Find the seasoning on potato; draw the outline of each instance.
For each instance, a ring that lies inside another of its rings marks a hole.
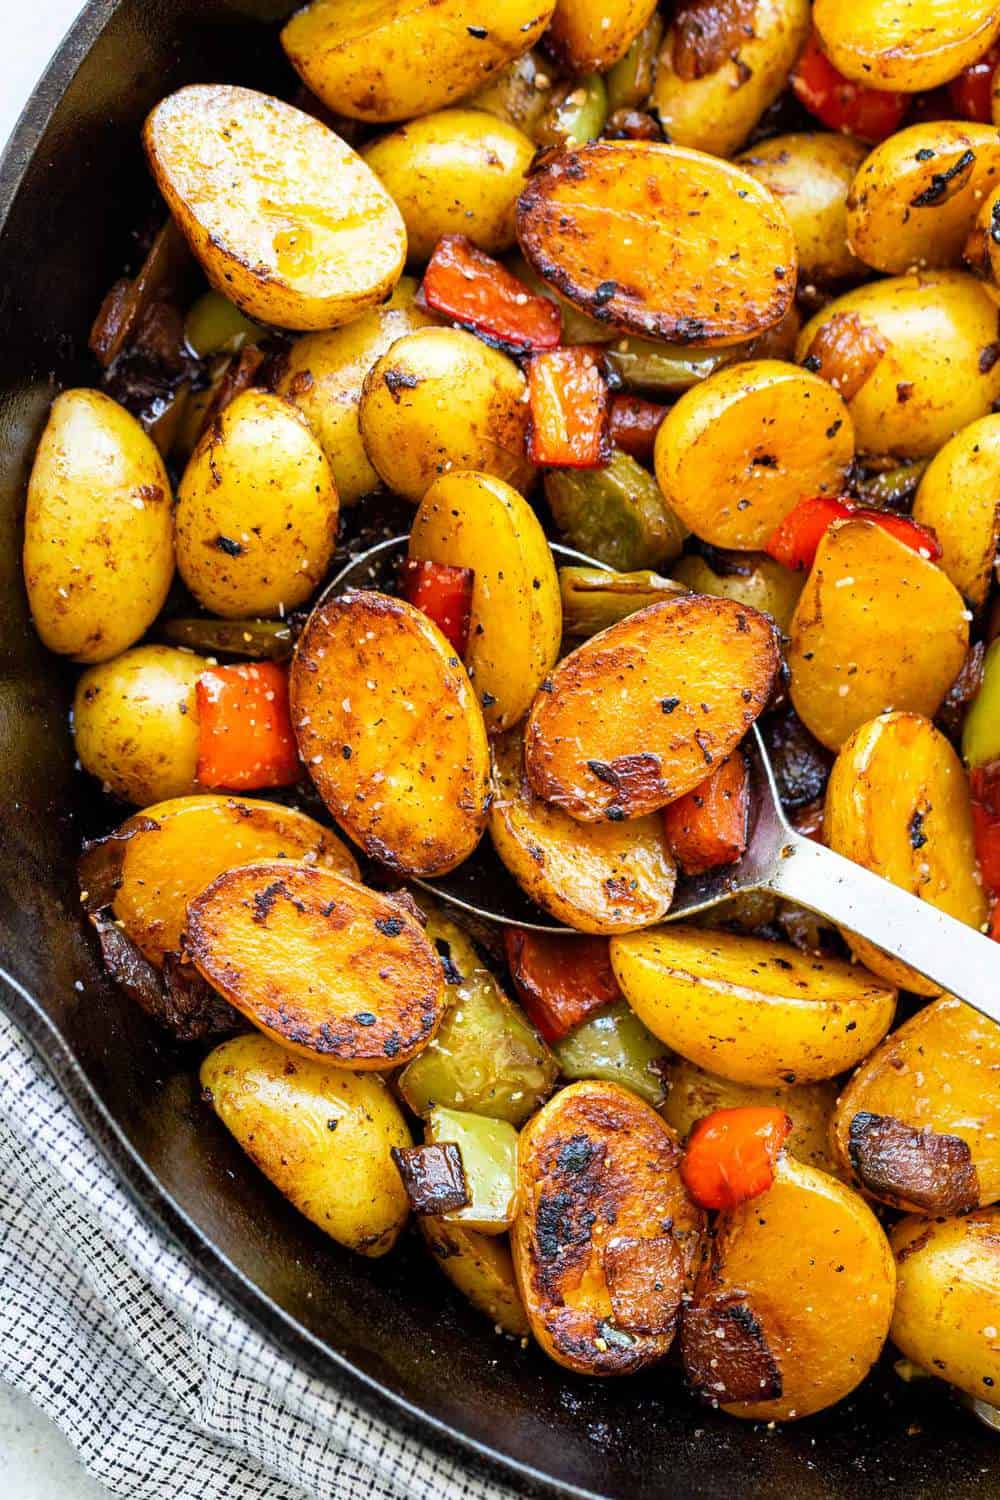
[[[769,189],[780,202],[796,238],[800,280],[825,285],[865,275],[865,265],[848,243],[847,199],[851,184],[869,150],[867,144],[844,134],[803,132],[776,136],[759,142],[735,159],[735,163]]]
[[[920,481],[911,511],[914,519],[932,528],[942,549],[941,566],[962,595],[977,609],[982,606],[988,593],[1000,541],[1000,414],[991,414],[965,426],[936,453]]]
[[[841,73],[866,87],[909,93],[932,89],[954,77],[985,53],[1000,31],[1000,15],[993,0],[884,0],[853,0],[846,6],[842,0],[816,0],[812,17],[824,50]]]

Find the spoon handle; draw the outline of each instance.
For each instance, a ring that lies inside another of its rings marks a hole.
[[[979,932],[831,850],[799,835],[791,835],[767,884],[769,889],[830,919],[896,957],[994,1021],[1000,1023],[1000,946]]]

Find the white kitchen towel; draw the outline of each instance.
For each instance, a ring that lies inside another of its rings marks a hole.
[[[376,1419],[285,1359],[211,1290],[181,1253],[150,1230],[122,1190],[109,1163],[85,1131],[34,1050],[7,1018],[0,1014],[0,1376],[33,1399],[66,1434],[86,1468],[112,1492],[136,1500],[460,1500],[513,1500],[513,1492],[475,1476]]]

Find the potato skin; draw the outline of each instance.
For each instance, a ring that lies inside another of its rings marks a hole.
[[[187,466],[179,487],[176,520],[178,568],[187,586],[207,611],[224,618],[268,617],[306,602],[324,578],[335,547],[339,506],[335,484],[325,455],[300,412],[277,394],[250,389],[238,395],[205,432]]]
[[[111,659],[139,639],[156,618],[166,598],[174,570],[172,498],[170,482],[161,455],[135,418],[116,402],[97,390],[74,389],[63,392],[54,402],[36,454],[28,486],[23,559],[25,583],[34,624],[47,648],[88,664]]]
[[[1000,536],[1000,415],[992,414],[969,424],[945,444],[931,461],[920,482],[911,512],[916,520],[933,527],[943,551],[940,565],[971,606],[978,609],[986,601]]]
[[[816,0],[813,17],[824,51],[843,75],[869,87],[901,92],[918,92],[947,82],[984,54],[1000,30],[1000,17],[992,0],[904,0],[852,0],[848,6],[841,0]]]
[[[188,795],[197,789],[198,731],[195,684],[208,663],[191,652],[164,646],[148,645],[133,648],[113,660],[89,668],[79,679],[74,700],[73,723],[76,749],[83,768],[103,782],[120,797],[141,807],[170,798]]]
[[[314,118],[270,96],[229,85],[190,85],[160,101],[147,120],[143,138],[154,176],[172,212],[213,287],[253,319],[288,329],[325,329],[345,323],[386,299],[403,270],[407,238],[401,215],[373,173],[339,137]]]
[[[847,240],[847,199],[851,183],[870,149],[866,144],[848,135],[818,132],[791,133],[759,142],[734,161],[778,197],[796,239],[800,280],[826,284],[866,274],[864,263],[852,252]]]
[[[569,72],[576,74],[604,72],[623,56],[656,8],[656,0],[557,0],[546,40]]]
[[[502,1331],[520,1339],[528,1336],[530,1328],[517,1288],[510,1251],[506,1243],[497,1237],[476,1232],[439,1217],[420,1215],[417,1223],[431,1254],[443,1272],[473,1305]]]
[[[513,125],[480,110],[456,107],[413,120],[379,139],[364,151],[364,158],[398,205],[406,226],[410,261],[426,263],[443,234],[464,234],[483,250],[495,254],[509,249],[515,242],[515,204],[536,149],[532,141]]]
[[[290,1053],[265,1036],[252,1033],[222,1043],[201,1064],[200,1081],[215,1112],[254,1162],[295,1207],[339,1243],[367,1257],[379,1257],[392,1248],[408,1216],[408,1200],[390,1156],[391,1148],[412,1145],[409,1129],[389,1090],[378,1076],[332,1069]]]

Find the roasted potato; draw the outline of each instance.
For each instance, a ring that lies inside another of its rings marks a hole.
[[[796,240],[800,281],[827,284],[864,275],[866,267],[847,243],[847,203],[849,188],[870,147],[846,134],[806,132],[776,136],[759,142],[736,159],[736,164],[769,189],[782,205]]]
[[[933,529],[944,552],[940,564],[961,594],[977,609],[985,603],[1000,541],[1000,415],[992,414],[969,424],[944,445],[931,461],[920,482],[913,505],[912,517]]]
[[[190,794],[197,789],[198,727],[195,684],[208,663],[189,651],[149,644],[133,648],[112,660],[89,668],[78,681],[73,705],[73,727],[76,749],[81,765],[122,799],[140,806]]]
[[[95,390],[74,389],[63,392],[53,403],[33,464],[28,486],[23,558],[25,583],[35,628],[48,648],[87,664],[115,657],[142,636],[163,607],[173,574],[174,563],[171,485],[160,454],[134,417],[111,398]]]
[[[444,1273],[472,1304],[500,1330],[518,1338],[527,1338],[530,1328],[517,1288],[509,1247],[499,1238],[478,1233],[450,1220],[432,1216],[420,1216],[417,1222],[430,1251]]]
[[[752,1420],[795,1420],[837,1403],[860,1383],[880,1353],[889,1330],[895,1287],[895,1267],[888,1242],[875,1216],[859,1196],[830,1176],[785,1154],[776,1162],[773,1185],[766,1192],[719,1216],[710,1254],[705,1257],[692,1304],[685,1308],[681,1331],[681,1344],[688,1381],[705,1397],[731,1414]]]
[[[899,0],[816,0],[812,16],[824,51],[843,75],[870,88],[910,93],[932,89],[953,78],[983,55],[1000,31],[1000,17],[994,0]]]
[[[636,36],[646,24],[656,7],[656,0],[557,0],[547,36],[557,58],[573,74],[605,72],[625,54]]]
[[[391,1250],[408,1216],[408,1200],[390,1156],[391,1148],[411,1145],[409,1127],[380,1077],[331,1068],[290,1053],[265,1036],[252,1033],[224,1042],[203,1061],[199,1075],[207,1101],[253,1161],[298,1210],[343,1246],[373,1258]]]
[[[804,576],[762,554],[754,553],[721,555],[716,553],[711,562],[695,553],[684,555],[671,571],[673,578],[694,592],[729,598],[769,615],[786,634],[804,583]]]
[[[679,1170],[681,1152],[674,1132],[651,1108],[630,1091],[610,1082],[578,1082],[560,1091],[525,1127],[519,1142],[520,1207],[511,1237],[514,1264],[521,1296],[534,1335],[548,1355],[571,1370],[591,1375],[630,1374],[663,1357],[670,1347],[681,1300],[690,1287],[698,1255],[703,1215],[687,1194]]]
[[[944,997],[929,1004],[889,1035],[855,1072],[838,1101],[831,1138],[843,1172],[852,1174],[868,1193],[895,1208],[925,1213],[959,1213],[1000,1200],[1000,1026],[954,998]]]
[[[837,751],[854,731],[887,708],[934,716],[963,664],[970,631],[964,602],[942,569],[872,522],[858,519],[834,523],[822,540],[791,622],[789,656],[791,702],[813,736]]]
[[[470,333],[454,328],[425,328],[402,337],[376,362],[364,381],[359,413],[363,443],[372,465],[391,490],[418,504],[436,477],[452,469],[480,471],[504,480],[522,492],[531,485],[535,472],[525,450],[529,415],[526,380],[516,364],[504,354],[491,348]]]
[[[629,1003],[652,1032],[683,1057],[710,1072],[739,1083],[771,1088],[826,1080],[858,1063],[885,1036],[893,1017],[897,992],[877,976],[843,961],[803,954],[791,945],[720,931],[706,931],[678,923],[650,932],[612,938],[611,956],[615,974]]]
[[[708,769],[729,755],[766,704],[779,663],[775,626],[762,615],[728,600],[693,594],[647,607],[580,645],[562,661],[535,700],[525,733],[525,767],[533,792],[584,822],[639,817],[679,798],[705,778]]]
[[[497,732],[516,723],[526,714],[537,689],[557,661],[562,633],[562,612],[558,576],[544,532],[532,508],[519,492],[499,478],[471,471],[453,471],[433,481],[414,517],[409,543],[409,557],[472,569],[474,573],[468,646],[465,663],[489,732]]]
[[[370,855],[407,874],[441,874],[463,862],[485,830],[489,791],[489,755],[484,721],[467,675],[445,638],[424,614],[404,602],[373,591],[360,591],[326,601],[313,612],[298,643],[289,680],[292,716],[301,754],[325,802],[343,830]]]
[[[188,904],[185,945],[203,977],[256,1026],[286,1048],[314,1060],[358,1070],[395,1067],[421,1051],[438,1028],[445,1010],[444,979],[439,959],[416,919],[399,903],[333,871],[293,861],[263,860],[224,872]]]
[[[780,322],[792,301],[796,277],[795,241],[785,215],[771,194],[746,173],[726,162],[681,147],[652,142],[600,141],[541,160],[519,200],[517,235],[526,258],[555,289],[596,319],[654,339],[705,346],[736,344]],[[739,245],[739,256],[719,260],[719,244]],[[683,233],[664,233],[664,224],[683,225]]]
[[[919,713],[894,712],[881,715],[854,731],[839,753],[828,782],[824,818],[824,839],[832,849],[975,928],[987,921],[988,902],[979,877],[968,779],[960,760],[947,738]],[[896,985],[921,994],[938,994],[941,988],[869,942],[846,933],[855,958]]]
[[[853,424],[844,400],[830,384],[811,373],[775,359],[736,364],[714,374],[682,395],[668,412],[657,433],[655,449],[656,476],[667,502],[697,537],[721,547],[754,550],[764,546],[779,523],[802,499],[817,494],[839,492],[854,454]]]
[[[318,120],[272,97],[232,85],[187,86],[158,103],[145,125],[144,141],[154,177],[212,286],[252,319],[294,330],[324,329],[344,324],[385,300],[403,271],[407,235],[398,209],[373,173],[342,140]]]
[[[676,878],[676,865],[667,847],[660,818],[654,815],[617,822],[583,824],[533,794],[524,772],[521,734],[517,729],[493,741],[493,794],[488,827],[496,852],[527,894],[555,919],[583,932],[606,933],[630,931],[660,921],[670,907]]]

